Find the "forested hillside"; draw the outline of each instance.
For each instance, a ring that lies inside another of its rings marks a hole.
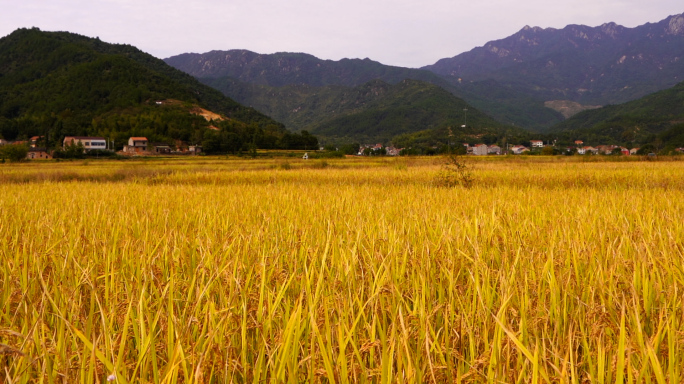
[[[389,142],[397,135],[451,127],[453,136],[474,135],[500,132],[503,125],[445,90],[432,84],[416,80],[404,80],[394,85],[380,80],[374,80],[355,87],[336,85],[319,87],[303,84],[297,84],[280,87],[272,87],[265,85],[248,84],[231,78],[224,77],[215,79],[204,78],[199,80],[241,100],[247,100],[251,106],[283,122],[291,129],[309,131],[329,141]],[[467,124],[467,128],[460,127]]]
[[[353,92],[352,88],[360,86],[372,80],[379,80],[393,85],[407,79],[423,81],[440,87],[497,120],[506,124],[536,130],[544,129],[563,120],[562,114],[544,106],[544,99],[532,95],[522,94],[509,86],[495,81],[472,82],[459,82],[449,77],[445,78],[426,70],[404,68],[387,65],[368,59],[323,60],[307,54],[282,52],[273,54],[259,54],[245,50],[213,51],[201,54],[187,53],[164,59],[168,64],[220,89],[225,95],[270,115],[270,110],[277,110],[281,104],[277,99],[271,100],[267,95],[290,91],[296,95],[302,92],[327,94],[325,87],[347,87],[346,92]],[[271,115],[282,121],[300,120],[300,116]]]
[[[108,44],[100,40],[63,32],[45,32],[35,29],[20,29],[0,40],[0,135],[8,140],[23,139],[35,135],[47,136],[49,146],[57,146],[64,135],[93,135],[111,138],[120,146],[131,136],[146,136],[150,141],[167,142],[181,141],[200,144],[208,139],[224,141],[223,149],[238,150],[248,146],[278,147],[297,141],[299,137],[289,134],[283,125],[251,108],[245,107],[207,86],[200,83],[192,77],[131,46]],[[191,112],[199,107],[219,114],[222,118],[211,122]],[[211,124],[220,131],[209,130]],[[287,136],[285,144],[280,140]]]

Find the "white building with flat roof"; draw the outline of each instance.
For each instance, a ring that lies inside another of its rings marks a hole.
[[[70,136],[65,136],[63,143],[63,148],[66,149],[66,147],[74,145],[82,144],[86,151],[98,149],[102,150],[107,149],[107,142],[105,138],[99,137]]]

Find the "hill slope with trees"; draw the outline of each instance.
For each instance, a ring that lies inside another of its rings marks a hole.
[[[225,77],[214,79],[204,78],[200,80],[227,94],[234,95],[241,100],[248,100],[249,105],[281,121],[293,130],[305,130],[332,141],[389,142],[397,135],[441,128],[451,127],[454,134],[476,134],[497,132],[503,125],[440,87],[426,82],[415,80],[403,80],[394,85],[378,79],[353,87],[334,85],[320,87],[302,84],[296,84],[279,87],[249,84],[230,78]],[[461,128],[467,121],[467,129]]]
[[[8,140],[21,139],[36,135],[46,135],[49,146],[56,147],[64,135],[89,135],[113,138],[120,147],[129,136],[147,136],[150,141],[173,142],[178,140],[199,144],[219,136],[229,136],[230,150],[239,150],[247,146],[276,147],[281,146],[281,139],[287,136],[286,143],[296,142],[298,138],[289,133],[282,124],[250,108],[243,106],[212,88],[202,84],[192,77],[131,46],[104,43],[97,38],[90,38],[66,32],[43,32],[35,28],[18,30],[0,40],[0,135]],[[207,109],[222,116],[221,121],[209,121],[191,111],[198,108]],[[209,129],[212,125],[220,131]]]
[[[495,82],[484,82],[475,84],[454,82],[452,78],[447,79],[430,71],[385,65],[368,59],[323,60],[304,53],[290,53],[260,54],[244,50],[214,51],[201,54],[187,53],[165,59],[168,64],[220,89],[227,96],[267,114],[269,110],[277,109],[278,100],[269,100],[265,95],[279,92],[279,88],[294,86],[298,88],[292,93],[318,88],[315,92],[327,93],[322,87],[346,86],[348,92],[352,92],[351,88],[357,87],[375,79],[394,85],[406,79],[423,81],[441,87],[499,121],[531,129],[545,128],[563,120],[562,114],[544,106],[543,99],[514,92],[508,87]],[[297,120],[296,116],[286,117],[272,115],[284,121]]]
[[[552,132],[557,135],[570,136],[589,142],[612,142],[636,146],[651,145],[655,151],[667,151],[671,149],[684,146],[684,82],[669,89],[657,92],[637,100],[617,105],[611,105],[598,109],[580,113],[553,127]]]

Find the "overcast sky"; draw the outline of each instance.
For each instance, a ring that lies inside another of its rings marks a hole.
[[[101,39],[106,42],[131,44],[159,58],[164,58],[186,52],[202,53],[213,50],[246,49],[260,53],[289,52],[306,52],[323,59],[368,58],[390,65],[417,67],[432,64],[441,58],[451,57],[491,41],[509,36],[526,25],[559,28],[572,24],[595,26],[611,21],[629,27],[662,20],[668,16],[684,12],[683,0],[570,0],[560,1],[538,0],[422,0],[161,0],[0,0],[0,36],[4,36],[21,27],[36,27],[46,31],[67,31]]]

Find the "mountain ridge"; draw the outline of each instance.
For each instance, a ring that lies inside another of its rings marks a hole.
[[[471,82],[493,79],[517,88],[522,92],[539,94],[545,101],[558,100],[569,100],[582,103],[604,105],[632,100],[653,92],[673,86],[684,79],[684,14],[677,14],[655,23],[648,23],[632,28],[623,27],[613,22],[594,27],[572,24],[561,29],[532,27],[526,26],[516,33],[503,39],[491,41],[482,46],[449,58],[445,58],[422,68],[446,77],[452,81]]]
[[[269,54],[260,54],[247,50],[236,50],[225,51],[215,50],[204,53],[186,53],[163,59],[166,63],[197,78],[210,78],[231,77],[245,82],[276,87],[294,84],[306,84],[316,86],[338,85],[355,86],[377,79],[392,83],[396,83],[407,78],[426,81],[445,83],[441,78],[428,71],[387,65],[368,59],[357,59],[325,60],[306,53],[280,52]]]
[[[545,132],[576,112],[598,106],[623,103],[672,86],[684,79],[684,13],[657,22],[629,28],[611,22],[595,27],[573,24],[560,29],[525,26],[513,35],[489,42],[482,46],[418,69],[389,66],[367,59],[322,60],[308,54],[280,52],[275,54],[261,55],[247,50],[213,51],[202,54],[184,54],[165,59],[167,63],[198,78],[212,78],[231,77],[242,82],[277,87],[293,84],[306,84],[314,86],[341,85],[353,87],[377,78],[393,85],[405,79],[419,80],[440,86],[501,122],[539,132]]]

